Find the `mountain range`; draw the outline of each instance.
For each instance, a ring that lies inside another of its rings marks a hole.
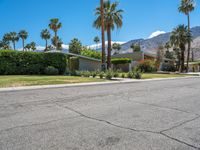
[[[164,45],[169,41],[170,37],[170,32],[162,34],[161,34],[155,37],[148,39],[138,39],[129,41],[121,45],[122,46],[121,51],[121,53],[133,52],[131,51],[133,50],[129,47],[133,44],[140,44],[141,48],[144,52],[153,53],[151,54],[156,54],[157,49],[160,45]],[[191,28],[191,32],[193,37],[193,41],[191,46],[193,50],[195,55],[195,59],[198,60],[200,59],[200,26],[195,27]]]

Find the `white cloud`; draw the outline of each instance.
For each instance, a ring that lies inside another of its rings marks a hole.
[[[101,42],[97,45],[98,44],[89,45],[88,47],[92,49],[100,49],[102,46]],[[117,41],[113,41],[111,42],[112,44],[114,43],[123,44],[127,42]],[[105,45],[107,46],[108,45],[108,41],[105,41]]]
[[[152,33],[148,38],[152,38],[165,33],[167,32],[163,31],[158,30],[158,31]]]

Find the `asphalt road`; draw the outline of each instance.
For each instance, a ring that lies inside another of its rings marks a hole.
[[[194,78],[190,79],[177,79],[173,80],[132,83],[78,87],[20,91],[10,92],[0,92],[0,150],[191,150],[200,149],[200,78]]]

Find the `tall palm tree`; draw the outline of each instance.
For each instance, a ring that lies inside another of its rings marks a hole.
[[[101,21],[100,19],[101,25],[101,29],[102,43],[102,64],[103,64],[102,67],[103,70],[105,70],[105,68],[103,65],[105,64],[106,62],[105,55],[106,57],[105,48],[105,31],[104,16],[104,0],[100,0],[100,14],[99,13],[98,15],[99,11],[95,12],[97,13],[95,14],[99,16],[100,15]]]
[[[50,20],[49,28],[54,31],[55,36],[54,34],[54,36],[56,49],[58,49],[58,37],[57,33],[60,28],[62,27],[62,23],[58,21],[60,20],[58,18],[54,18]]]
[[[16,45],[15,47],[16,43],[16,42],[20,41],[19,40],[18,34],[15,32],[10,32],[10,38],[13,44],[13,49],[16,50]]]
[[[119,3],[116,2],[112,3],[108,0],[109,1],[104,2],[104,20],[103,18],[104,22],[105,30],[107,31],[108,47],[108,54],[107,59],[108,69],[111,68],[111,52],[112,48],[111,39],[111,30],[113,30],[116,28],[114,27],[121,28],[123,23],[122,22],[122,16],[123,10],[119,9],[117,9]],[[98,29],[102,27],[101,6],[100,8],[96,8],[96,15],[97,17],[95,21],[94,22],[94,27],[98,28]]]
[[[19,38],[21,38],[22,39],[23,51],[25,50],[25,41],[28,37],[28,32],[24,30],[21,30],[18,34]]]
[[[183,72],[184,72],[185,68],[185,54],[186,44],[189,43],[187,42],[192,40],[191,35],[190,31],[189,33],[187,27],[188,26],[182,25],[180,25],[174,29],[171,34],[170,39],[171,44],[176,48],[179,48],[181,52],[181,66],[180,71]]]
[[[99,37],[97,35],[94,39],[94,41],[96,44],[96,51],[98,47],[98,44],[100,41]]]
[[[46,42],[46,46],[44,51],[47,51],[48,49],[48,41],[51,37],[51,35],[49,31],[47,30],[49,29],[46,29],[42,30],[41,34],[41,38],[45,40]]]
[[[11,37],[10,33],[6,33],[5,35],[4,33],[3,40],[4,44],[8,46],[7,48],[9,49],[10,47],[11,49],[10,45]],[[8,44],[5,44],[6,43]]]
[[[181,4],[178,9],[179,9],[179,12],[183,13],[187,16],[188,24],[188,32],[190,32],[190,13],[195,9],[195,5],[194,0],[181,0]],[[187,71],[188,73],[189,65],[190,56],[191,46],[191,41],[188,41],[188,47],[187,62]],[[194,61],[194,55],[192,50],[192,61]]]

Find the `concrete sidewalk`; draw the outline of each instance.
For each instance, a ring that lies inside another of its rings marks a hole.
[[[167,80],[183,79],[192,78],[200,78],[197,76],[191,76],[189,77],[181,77],[165,78],[148,79],[140,79],[142,80],[134,79],[130,79],[114,78],[113,80],[104,82],[99,82],[83,83],[67,84],[48,85],[29,86],[16,87],[0,88],[0,92],[7,92],[14,91],[29,90],[46,89],[58,88],[71,87],[89,86],[100,85],[117,84],[123,83],[127,83],[142,82],[156,81]]]

